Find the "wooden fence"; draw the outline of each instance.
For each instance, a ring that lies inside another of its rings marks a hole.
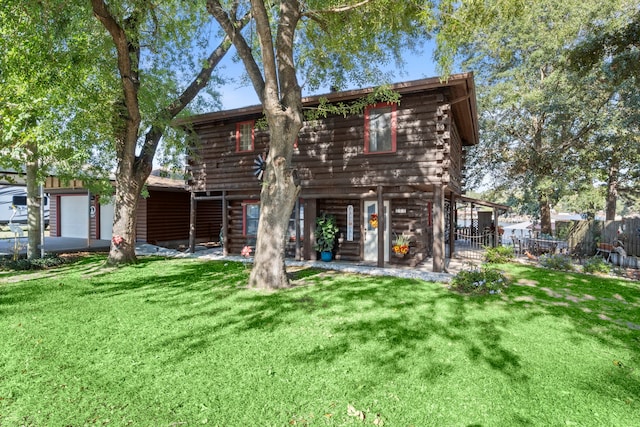
[[[582,257],[593,256],[596,252],[597,243],[607,243],[612,244],[617,241],[621,243],[628,256],[640,257],[640,218],[630,218],[617,221],[600,221],[596,220],[572,221],[560,221],[556,222],[556,233],[557,237],[567,241],[569,246],[570,253],[576,256]]]

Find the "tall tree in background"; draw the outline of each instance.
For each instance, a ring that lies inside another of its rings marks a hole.
[[[0,86],[0,165],[26,172],[28,224],[27,257],[39,258],[41,241],[41,202],[39,188],[47,174],[54,172],[61,177],[73,175],[87,162],[91,154],[91,144],[87,129],[99,127],[95,125],[104,122],[99,106],[100,98],[109,92],[100,83],[103,66],[95,60],[94,54],[106,48],[97,32],[100,26],[88,19],[88,11],[84,2],[73,0],[14,1],[0,0]]]
[[[117,161],[115,203],[113,234],[122,240],[111,245],[108,262],[114,264],[133,262],[136,258],[135,253],[136,208],[144,185],[152,170],[154,158],[161,138],[167,134],[169,124],[207,85],[216,66],[232,46],[227,36],[204,59],[193,55],[194,46],[207,43],[209,17],[203,5],[198,3],[175,1],[118,1],[90,0],[94,14],[108,32],[115,48],[118,75],[120,79],[120,95],[112,102],[112,137]],[[239,33],[251,17],[248,13],[238,16],[238,8],[233,8],[233,13],[228,18],[229,24]]]
[[[603,91],[592,92],[591,87],[597,76],[590,72],[577,79],[567,70],[569,47],[581,40],[589,29],[588,23],[605,20],[619,13],[626,3],[622,1],[606,2],[569,0],[562,2],[547,0],[525,3],[515,0],[503,0],[487,5],[481,2],[463,1],[441,16],[442,28],[439,47],[442,52],[458,52],[464,59],[464,66],[473,68],[476,72],[481,114],[481,143],[476,149],[476,171],[493,171],[491,183],[513,192],[514,187],[525,188],[522,194],[532,194],[536,199],[543,232],[551,233],[550,207],[566,192],[571,166],[568,154],[582,152],[573,149],[583,143],[597,123],[597,118],[611,95]]]
[[[593,73],[598,76],[597,86],[609,94],[609,101],[597,119],[598,123],[593,134],[582,149],[589,163],[585,165],[587,171],[590,165],[598,180],[606,183],[606,219],[614,221],[619,197],[638,201],[640,197],[638,186],[640,178],[640,77],[640,6],[631,2],[619,13],[607,19],[599,20],[591,24],[586,35],[571,50],[569,56],[569,69],[575,72],[580,79]]]
[[[374,64],[384,62],[417,39],[425,36],[432,10],[424,8],[424,1],[369,0],[340,2],[316,0],[312,1],[286,0],[267,2],[261,0],[235,1],[227,8],[220,0],[207,0],[207,8],[233,42],[244,65],[249,78],[263,106],[270,133],[270,144],[263,181],[255,257],[248,286],[260,288],[276,288],[288,286],[284,260],[285,250],[285,239],[289,218],[300,190],[292,160],[294,142],[303,123],[301,87],[298,72],[313,86],[323,79],[333,79],[338,85],[344,81],[340,74],[374,76],[377,70]],[[233,9],[240,4],[249,7],[254,18],[259,49],[255,51],[250,42],[233,23]]]
[[[603,202],[606,220],[614,220],[619,199],[634,200],[640,196],[638,185],[640,181],[640,93],[625,82],[609,90],[609,80],[605,79],[607,90],[612,96],[602,109],[595,121],[593,132],[585,139],[585,143],[573,149],[578,152],[579,163],[583,166],[583,176],[591,178],[592,182],[598,183],[605,188]]]
[[[616,85],[626,81],[635,86],[640,87],[640,46],[640,4],[636,1],[631,1],[622,4],[618,13],[607,18],[586,23],[585,35],[571,48],[569,56],[571,68],[583,76],[595,69],[599,69],[605,73],[612,83]]]

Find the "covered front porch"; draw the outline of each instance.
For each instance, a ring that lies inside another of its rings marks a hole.
[[[318,255],[314,247],[316,226],[315,219],[325,213],[335,216],[340,232],[338,242],[333,251],[333,258],[339,262],[350,262],[379,268],[402,267],[424,268],[429,263],[429,271],[444,272],[448,270],[452,259],[456,260],[459,256],[457,244],[462,248],[470,235],[463,232],[458,225],[459,211],[467,204],[492,208],[493,213],[486,225],[496,222],[499,214],[506,211],[508,207],[446,192],[445,187],[434,186],[426,190],[413,187],[378,187],[361,189],[303,192],[294,209],[290,221],[288,258],[298,261],[317,261]],[[259,212],[259,194],[222,192],[192,193],[189,252],[196,253],[196,224],[200,216],[199,207],[201,203],[220,202],[220,241],[223,255],[239,255],[245,246],[254,247],[256,236],[249,233],[247,209],[251,205],[251,212]],[[409,248],[405,256],[394,256],[393,248],[399,236],[409,239]],[[475,220],[475,229],[482,225]],[[257,216],[253,216],[252,221],[257,222]],[[493,233],[497,236],[498,230],[494,228]]]

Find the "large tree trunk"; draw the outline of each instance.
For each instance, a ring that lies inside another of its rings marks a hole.
[[[618,192],[619,176],[619,168],[617,159],[614,156],[611,160],[609,167],[607,188],[606,201],[606,220],[615,220],[615,217],[617,205]]]
[[[27,215],[28,233],[27,258],[30,259],[40,258],[41,234],[41,201],[38,180],[38,168],[39,164],[38,155],[38,148],[36,142],[29,142],[27,146],[26,177],[27,189]]]
[[[118,56],[118,68],[122,81],[123,96],[121,108],[116,112],[115,128],[117,161],[115,207],[112,242],[108,262],[114,264],[135,262],[136,258],[135,252],[137,208],[142,189],[152,170],[154,157],[167,123],[182,111],[210,81],[213,70],[225,55],[231,46],[229,37],[225,37],[217,48],[212,51],[195,78],[174,101],[165,106],[153,122],[157,122],[147,132],[138,157],[136,155],[141,119],[141,114],[138,96],[140,81],[139,71],[140,55],[140,25],[150,5],[142,2],[139,8],[134,8],[128,18],[124,20],[126,29],[120,26],[104,0],[91,0],[94,14],[111,34]],[[242,18],[231,23],[239,33],[250,20],[250,14],[246,13]]]
[[[285,265],[286,240],[290,216],[300,191],[291,162],[294,142],[301,125],[300,119],[295,122],[281,112],[270,120],[270,149],[266,162],[264,181],[261,192],[261,207],[254,262],[249,281],[249,286],[255,288],[280,288],[289,286]]]
[[[141,181],[138,174],[128,172],[118,171],[116,178],[116,184],[114,220],[111,245],[108,259],[108,263],[112,265],[126,263],[132,263],[136,262],[135,246],[136,241],[137,207],[141,194],[142,187],[148,175]]]
[[[302,111],[301,88],[298,84],[294,65],[293,48],[295,29],[300,18],[300,5],[296,0],[281,3],[275,46],[274,46],[268,14],[264,2],[252,0],[252,8],[261,47],[265,80],[256,72],[255,61],[247,55],[246,46],[239,42],[239,53],[244,61],[255,88],[262,102],[270,131],[270,149],[265,168],[265,178],[261,192],[261,208],[254,264],[249,281],[249,287],[266,288],[276,288],[287,287],[289,283],[285,267],[285,247],[287,230],[290,216],[300,189],[291,164],[294,143],[302,124]]]
[[[551,213],[550,204],[548,196],[541,194],[539,198],[540,213],[541,227],[541,232],[545,234],[552,235],[551,217]]]

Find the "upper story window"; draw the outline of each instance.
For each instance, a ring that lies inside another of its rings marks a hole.
[[[365,142],[364,153],[387,153],[396,151],[396,129],[397,125],[396,112],[396,104],[381,103],[365,108],[365,127],[364,132]]]
[[[250,151],[254,151],[254,121],[249,121],[245,122],[241,122],[236,124],[236,152]]]

